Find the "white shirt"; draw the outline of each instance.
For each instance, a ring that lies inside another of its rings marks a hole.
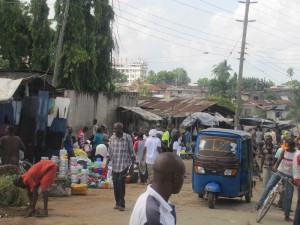
[[[146,158],[145,162],[148,164],[154,164],[155,159],[156,159],[159,154],[158,150],[156,149],[159,147],[161,147],[161,143],[160,139],[155,136],[156,137],[151,136],[146,140],[145,145],[147,151],[146,152]]]
[[[297,158],[299,154],[300,156],[300,151],[298,150],[297,150],[294,156],[293,161],[293,178],[296,179],[300,179],[300,166],[298,164]]]
[[[132,212],[130,220],[129,225],[140,225],[151,224],[172,225],[176,225],[176,218],[175,207],[167,202],[149,185],[144,193],[140,195],[136,203]]]
[[[285,151],[283,157],[282,162],[281,160],[280,164],[278,168],[278,172],[279,171],[289,176],[290,176],[294,175],[292,173],[292,169],[293,159],[296,152],[295,150],[295,152],[291,152]]]
[[[176,154],[180,156],[181,151],[181,147],[179,141],[175,141],[173,144],[173,151],[176,151]]]

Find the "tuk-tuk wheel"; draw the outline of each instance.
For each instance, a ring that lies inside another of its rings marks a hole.
[[[251,201],[251,193],[249,193],[245,195],[245,199],[246,203],[250,203]]]
[[[216,193],[212,192],[209,192],[208,195],[208,202],[209,208],[213,209],[215,207],[216,199]]]

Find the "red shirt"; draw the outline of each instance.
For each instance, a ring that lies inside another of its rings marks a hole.
[[[297,159],[298,166],[300,167],[300,154],[298,154]],[[300,186],[300,179],[294,179],[295,183],[299,186]]]
[[[56,165],[53,161],[49,160],[43,160],[39,162],[31,167],[26,173],[22,175],[23,182],[27,188],[28,187],[31,191],[33,191],[35,187],[40,185],[41,181],[41,180],[45,174],[54,169],[56,174]],[[44,183],[43,186],[49,186],[53,184]],[[43,179],[47,182],[51,182],[46,180],[48,179]]]

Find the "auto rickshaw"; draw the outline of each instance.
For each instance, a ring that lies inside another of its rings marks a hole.
[[[245,196],[246,203],[251,203],[252,191],[252,155],[251,134],[243,131],[217,128],[209,128],[201,131],[198,135],[194,153],[192,176],[192,182],[193,190],[197,193],[199,197],[204,197],[208,199],[209,208],[214,208],[218,197],[225,197],[232,198]]]

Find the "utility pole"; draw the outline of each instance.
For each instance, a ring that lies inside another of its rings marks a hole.
[[[246,3],[244,19],[243,21],[238,20],[236,21],[243,22],[243,33],[241,47],[239,67],[239,71],[237,83],[237,87],[236,104],[234,122],[234,128],[237,129],[239,122],[241,106],[241,88],[242,82],[243,68],[244,60],[245,48],[246,40],[247,28],[248,22],[254,22],[252,21],[248,21],[248,17],[250,4],[250,0],[246,0],[246,2],[238,1],[241,3]]]
[[[69,12],[70,0],[66,0],[65,8],[62,20],[62,26],[59,35],[56,52],[55,64],[53,77],[52,81],[52,85],[55,87],[57,86],[58,82],[57,83],[58,77],[58,72],[60,61],[62,46],[63,45],[64,33],[67,21],[68,13]]]

